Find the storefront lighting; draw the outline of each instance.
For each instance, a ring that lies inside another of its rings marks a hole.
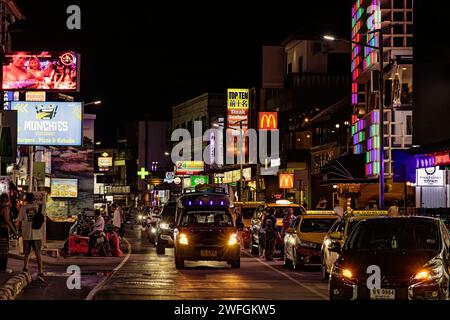
[[[337,129],[341,127],[339,126],[341,125],[337,124],[335,126]]]
[[[338,185],[333,185],[333,188],[336,189],[338,188]]]

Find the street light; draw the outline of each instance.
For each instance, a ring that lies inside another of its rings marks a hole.
[[[93,105],[98,105],[102,104],[102,101],[101,100],[97,100],[95,101],[89,102],[84,104],[84,106]]]
[[[379,184],[379,201],[380,209],[384,209],[384,141],[384,85],[383,46],[383,31],[395,27],[401,23],[392,23],[389,21],[385,21],[384,24],[382,23],[380,28],[370,31],[364,34],[362,34],[363,36],[375,33],[378,33],[379,37],[379,45],[378,47],[367,44],[341,38],[329,35],[324,35],[323,39],[330,41],[338,40],[349,43],[355,44],[374,49],[379,51],[379,69],[380,74],[379,85],[379,98],[380,128],[379,132],[380,138],[380,161]]]

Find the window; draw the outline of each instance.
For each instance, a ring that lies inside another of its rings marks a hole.
[[[406,15],[406,21],[412,22],[413,20],[413,12],[407,12]]]
[[[413,0],[406,0],[406,8],[411,9],[413,8]]]
[[[386,47],[391,47],[391,37],[387,37],[383,38],[383,46]]]
[[[365,84],[358,84],[358,92],[365,92]]]
[[[303,233],[327,233],[330,229],[333,224],[336,220],[337,219],[329,219],[323,218],[319,219],[315,219],[311,218],[313,219],[303,219],[300,227],[300,231]]]
[[[404,21],[404,13],[402,12],[394,12],[393,15],[393,20],[396,21]]]
[[[413,34],[413,25],[411,24],[407,24],[406,27],[406,34]]]
[[[394,34],[398,34],[400,35],[404,33],[403,30],[403,24],[399,25],[394,26],[393,30],[394,32]]]
[[[409,47],[413,47],[413,37],[407,37],[406,40],[406,46]]]
[[[225,211],[214,211],[206,210],[204,211],[190,211],[185,214],[182,219],[181,225],[184,226],[232,226],[233,224],[231,215]]]
[[[412,135],[413,130],[412,115],[407,115],[406,118],[406,134],[408,135]]]
[[[394,9],[403,9],[404,7],[404,1],[402,0],[394,0]]]
[[[403,37],[394,37],[393,40],[393,46],[396,47],[403,47]]]

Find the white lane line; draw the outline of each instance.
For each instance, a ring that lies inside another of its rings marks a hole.
[[[288,279],[302,287],[319,296],[325,300],[328,300],[329,298],[328,296],[324,295],[315,289],[312,288],[303,284],[289,275],[277,269],[263,261],[258,258],[255,257],[246,252],[244,253],[248,255],[248,256],[256,260],[265,266],[274,271],[282,275]]]
[[[124,239],[124,240],[127,244],[128,248],[128,252],[126,256],[119,265],[115,268],[114,268],[112,272],[99,283],[96,287],[91,290],[85,300],[93,300],[97,292],[101,290],[108,280],[122,268],[130,257],[131,255],[131,251],[132,251],[130,242],[125,238]]]

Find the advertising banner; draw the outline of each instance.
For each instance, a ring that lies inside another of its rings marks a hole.
[[[4,54],[3,69],[3,90],[34,90],[57,91],[79,91],[79,76],[80,62],[79,55],[75,52],[71,51],[59,52],[44,52],[8,52]]]
[[[279,188],[282,189],[292,189],[294,186],[294,174],[279,174]]]
[[[24,145],[47,146],[81,146],[82,142],[82,102],[19,102],[11,102],[11,110],[17,110],[18,116],[18,145]]]
[[[204,169],[204,162],[202,161],[177,161],[176,164],[176,174],[179,175],[189,175],[198,173],[203,171]]]
[[[208,176],[197,175],[193,175],[192,177],[191,175],[191,187],[196,187],[198,185],[204,184],[208,184],[209,182],[209,180]]]
[[[51,197],[60,198],[76,198],[78,195],[78,180],[76,179],[64,179],[54,178],[52,179],[51,180]]]
[[[98,160],[98,166],[101,167],[112,167],[113,165],[113,158],[111,157],[99,157]]]
[[[444,185],[445,172],[444,170],[440,170],[439,167],[433,167],[429,168],[417,169],[417,186],[439,187],[443,187]]]
[[[228,127],[232,129],[240,130],[241,123],[244,130],[248,128],[249,101],[249,89],[227,89],[227,119]]]
[[[258,120],[259,127],[257,127],[261,130],[274,130],[278,129],[278,113],[276,112],[259,112],[259,122]]]

